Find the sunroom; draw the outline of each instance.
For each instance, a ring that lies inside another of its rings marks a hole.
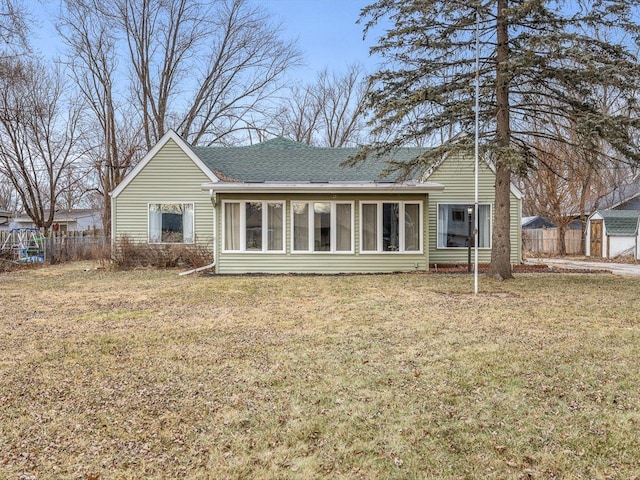
[[[428,209],[429,193],[442,191],[444,187],[437,183],[408,181],[410,182],[258,182],[254,183],[232,182],[213,182],[202,185],[203,190],[209,191],[216,216],[216,229],[214,254],[217,273],[318,273],[389,272],[423,270],[428,269]]]

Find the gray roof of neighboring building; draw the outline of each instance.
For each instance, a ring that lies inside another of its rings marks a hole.
[[[3,209],[0,209],[0,225],[5,225],[9,223],[9,220],[12,216],[11,212],[8,211]]]
[[[522,217],[521,222],[521,227],[524,228],[538,229],[539,228],[552,228],[556,226],[552,222],[541,217],[537,215],[533,216]]]
[[[640,216],[640,211],[634,210],[599,210],[598,212],[604,220],[606,230],[609,235],[636,235],[638,228],[638,223]]]
[[[640,178],[635,177],[631,182],[619,185],[608,195],[602,200],[601,205],[602,209],[625,209],[624,204],[640,196]]]
[[[59,210],[54,213],[54,221],[59,222],[63,222],[76,221],[78,218],[94,216],[94,215],[99,216],[102,211],[95,209],[74,209],[70,210]],[[30,222],[33,220],[25,214],[22,213],[18,215],[17,214],[14,220],[19,223]],[[49,211],[45,209],[45,216],[48,216]]]
[[[238,147],[206,147],[190,146],[193,151],[213,173],[224,181],[263,182],[277,182],[281,181],[300,182],[354,182],[395,181],[400,176],[397,172],[385,177],[381,176],[389,165],[386,159],[370,158],[353,167],[347,167],[340,165],[358,152],[358,148],[337,148],[308,146],[282,137],[278,137],[255,145]],[[405,148],[397,150],[390,159],[406,162],[426,150],[420,148]]]

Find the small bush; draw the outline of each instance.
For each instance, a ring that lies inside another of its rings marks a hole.
[[[116,241],[115,250],[112,258],[115,268],[125,270],[140,267],[171,268],[175,267],[196,268],[209,264],[212,260],[212,249],[210,245],[194,244],[164,244],[158,245],[142,243],[137,243],[127,236],[122,236]]]
[[[16,264],[17,263],[13,262],[8,253],[0,251],[0,272],[4,272],[9,271],[15,268]]]

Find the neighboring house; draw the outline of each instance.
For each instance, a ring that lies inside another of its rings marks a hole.
[[[553,228],[557,228],[554,223],[541,217],[536,215],[537,216],[522,217],[521,222],[521,227],[523,230],[530,229]]]
[[[11,212],[8,211],[3,209],[0,209],[0,225],[8,223],[9,220],[12,216]]]
[[[0,209],[0,230],[3,229],[7,229],[12,216],[11,212],[10,212],[6,210]]]
[[[534,216],[522,217],[521,221],[521,225],[523,230],[534,229],[546,229],[557,228],[557,226],[552,222],[540,216]],[[582,223],[580,219],[576,218],[567,226],[567,230],[582,230]]]
[[[591,257],[598,258],[614,258],[623,255],[633,255],[635,259],[640,258],[638,230],[640,215],[640,210],[598,210],[589,217],[587,224],[587,231],[586,254]]]
[[[600,210],[640,210],[640,177],[636,177],[629,182],[619,185],[608,195],[600,202]]]
[[[116,243],[120,237],[128,236],[132,241],[153,244],[196,243],[210,247],[217,273],[246,273],[251,272],[286,273],[388,272],[426,270],[434,263],[467,263],[468,209],[474,202],[473,158],[453,157],[444,160],[424,178],[400,181],[393,177],[380,178],[388,163],[378,160],[368,160],[354,167],[340,166],[357,148],[313,148],[284,138],[276,138],[257,145],[242,147],[192,147],[174,132],[169,131],[112,193],[112,240]],[[480,169],[479,229],[479,261],[489,262],[495,175],[483,162]],[[520,194],[514,189],[512,197],[512,263],[520,263]],[[393,158],[407,161],[419,153],[420,149],[402,149]]]
[[[70,210],[61,210],[55,212],[52,228],[56,231],[63,232],[81,232],[93,230],[103,230],[102,222],[101,211],[96,209],[74,209]],[[30,228],[35,226],[31,218],[25,215],[22,215],[14,218],[11,224],[13,228]]]

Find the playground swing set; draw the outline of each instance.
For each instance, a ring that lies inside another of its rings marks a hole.
[[[3,243],[0,249],[0,255],[12,261],[22,263],[44,263],[46,256],[46,238],[42,232],[37,228],[16,228],[9,231],[9,234]]]

